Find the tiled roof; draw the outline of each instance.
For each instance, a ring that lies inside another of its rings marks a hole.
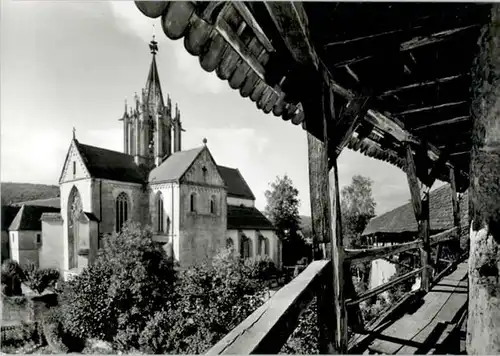
[[[259,210],[254,207],[233,206],[229,205],[227,207],[227,229],[251,229],[270,230],[274,229],[273,225]]]
[[[1,217],[2,231],[7,231],[12,222],[16,216],[21,207],[17,206],[7,205],[1,207]]]
[[[205,147],[205,146],[200,147],[188,150],[176,152],[171,155],[163,162],[157,167],[152,170],[149,174],[148,182],[152,183],[159,182],[175,181],[181,178],[197,157],[200,153]]]
[[[48,212],[46,213],[42,213],[40,220],[42,221],[45,220],[62,220],[62,217],[60,213],[56,212],[52,212],[48,213]]]
[[[386,213],[371,219],[365,229],[362,235],[368,235],[376,233],[390,233],[417,232],[418,228],[412,205],[408,203]],[[451,189],[449,183],[430,192],[429,201],[431,231],[442,231],[453,227],[453,218],[451,198]],[[466,190],[460,202],[461,224],[468,227],[468,193]]]
[[[37,206],[23,205],[13,220],[9,227],[9,231],[29,230],[36,231],[41,231],[41,217],[43,213],[50,212],[59,212],[61,209],[51,207],[41,206]]]
[[[49,207],[60,208],[60,197],[55,197],[57,198],[40,199],[14,203],[11,205],[19,207],[23,205],[38,206],[44,206]]]
[[[141,172],[141,169],[135,164],[133,156],[123,153],[102,148],[83,144],[76,141],[78,150],[80,153],[89,172],[92,177],[133,183],[143,183],[145,180]]]
[[[232,197],[248,199],[255,200],[255,197],[252,192],[248,185],[241,174],[238,169],[221,166],[218,166],[218,169],[227,187],[227,193],[228,197]]]

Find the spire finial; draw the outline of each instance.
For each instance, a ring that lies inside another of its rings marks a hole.
[[[158,51],[157,41],[155,39],[155,26],[153,23],[153,31],[152,40],[149,45],[151,52],[155,56]]]
[[[76,140],[76,129],[77,128],[73,127],[72,132],[73,136],[73,140]]]
[[[203,143],[206,147],[207,143],[207,139],[205,137],[203,140]]]

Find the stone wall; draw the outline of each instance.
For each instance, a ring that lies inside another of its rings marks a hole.
[[[64,254],[63,231],[63,223],[62,219],[42,220],[42,240],[39,251],[39,268],[54,268],[58,270],[62,273],[64,266]]]

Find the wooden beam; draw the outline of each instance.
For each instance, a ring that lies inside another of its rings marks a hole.
[[[411,199],[418,226],[418,235],[423,244],[420,250],[421,252],[421,261],[423,269],[422,272],[422,279],[421,283],[422,289],[428,292],[430,285],[430,272],[428,268],[431,264],[430,257],[430,246],[429,235],[430,231],[429,216],[429,189],[422,190],[417,175],[417,170],[414,159],[412,149],[408,143],[406,146],[406,171],[411,195]]]
[[[480,26],[476,24],[472,25],[466,26],[461,27],[438,32],[427,36],[419,36],[414,38],[407,41],[402,42],[399,46],[399,52],[407,52],[421,47],[430,45],[446,41],[451,39],[458,34],[462,33],[471,29],[477,28]],[[362,55],[339,61],[333,64],[336,67],[342,67],[371,59],[379,55],[374,53],[367,55]]]
[[[467,116],[461,116],[446,120],[435,122],[431,124],[424,125],[413,128],[412,127],[412,131],[416,131],[423,130],[431,128],[458,123],[470,121],[471,119],[469,115],[465,115]]]
[[[441,244],[456,238],[457,234],[457,229],[458,228],[454,227],[440,233],[430,236],[430,242],[431,246],[438,244]]]
[[[339,155],[348,142],[358,125],[365,116],[368,110],[371,99],[370,94],[359,96],[348,102],[341,116],[334,127],[330,131],[330,139],[334,147],[332,147],[335,157]],[[333,96],[333,92],[330,91],[330,95]]]
[[[450,178],[451,196],[451,200],[453,216],[454,227],[456,228],[457,241],[454,247],[455,253],[456,260],[461,254],[461,243],[460,239],[461,235],[460,206],[458,199],[457,192],[457,187],[455,174],[455,170],[452,165],[449,169]]]
[[[460,79],[466,76],[465,74],[460,74],[458,75],[450,76],[433,80],[422,82],[415,83],[408,85],[389,90],[377,96],[381,98],[399,93],[403,91],[419,88],[431,86],[438,85],[459,79]]]
[[[388,290],[395,286],[395,285],[400,283],[417,274],[421,273],[427,269],[431,267],[429,266],[425,267],[422,267],[407,273],[399,277],[394,279],[375,288],[369,290],[361,294],[355,299],[346,301],[347,305],[350,306],[355,304],[359,304],[361,302]]]
[[[381,247],[377,248],[357,249],[345,249],[345,259],[354,262],[362,262],[369,261],[397,254],[418,248],[422,245],[420,241],[412,241],[406,243],[395,245]]]
[[[268,301],[248,317],[208,351],[206,355],[235,354],[277,354],[297,325],[299,317],[311,302],[321,281],[323,274],[332,267],[330,261],[323,260],[313,262],[301,273],[289,283],[276,292]]]
[[[420,36],[404,42],[400,46],[400,51],[403,52],[412,50],[421,47],[445,41],[450,39],[454,36],[460,33],[467,31],[471,29],[477,28],[479,27],[478,23],[473,25],[465,26],[435,33],[428,36]]]
[[[438,105],[422,107],[416,108],[393,114],[395,116],[402,116],[412,114],[425,112],[446,108],[458,106],[469,103],[466,101],[459,101],[457,102],[453,102],[440,104]]]
[[[284,1],[282,2],[263,2],[270,16],[285,44],[296,61],[302,64],[312,64],[317,70],[319,67],[319,58],[310,40],[307,15],[301,3],[295,2]]]
[[[244,2],[232,2],[232,4],[236,9],[245,21],[253,31],[256,36],[265,49],[270,53],[275,52],[275,50],[271,42],[262,29]]]

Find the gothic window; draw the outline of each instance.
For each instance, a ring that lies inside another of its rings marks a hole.
[[[165,231],[164,228],[164,204],[163,197],[161,193],[159,193],[157,197],[157,231],[162,233]]]
[[[76,163],[74,160],[72,163],[73,173],[73,175],[76,175]]]
[[[216,209],[215,196],[212,196],[210,200],[210,213],[212,214],[216,214]]]
[[[194,193],[193,192],[190,196],[190,211],[192,212],[196,212],[196,194]]]
[[[263,236],[261,234],[259,237],[259,241],[260,249],[259,254],[262,256],[269,256],[269,240]]]
[[[70,269],[78,267],[78,262],[77,258],[79,242],[79,229],[78,219],[83,210],[82,205],[80,194],[77,188],[73,187],[69,195],[68,204],[68,245],[69,261],[68,261]]]
[[[226,247],[227,249],[231,249],[235,246],[234,245],[232,238],[228,237],[226,240]]]
[[[242,258],[247,259],[251,257],[251,241],[248,237],[243,234],[242,233],[241,240],[241,245],[240,254]]]
[[[122,192],[118,196],[116,200],[116,207],[115,212],[116,216],[116,222],[115,229],[116,227],[116,232],[120,232],[124,224],[128,219],[128,207],[129,203],[128,201],[128,197],[126,193]]]

